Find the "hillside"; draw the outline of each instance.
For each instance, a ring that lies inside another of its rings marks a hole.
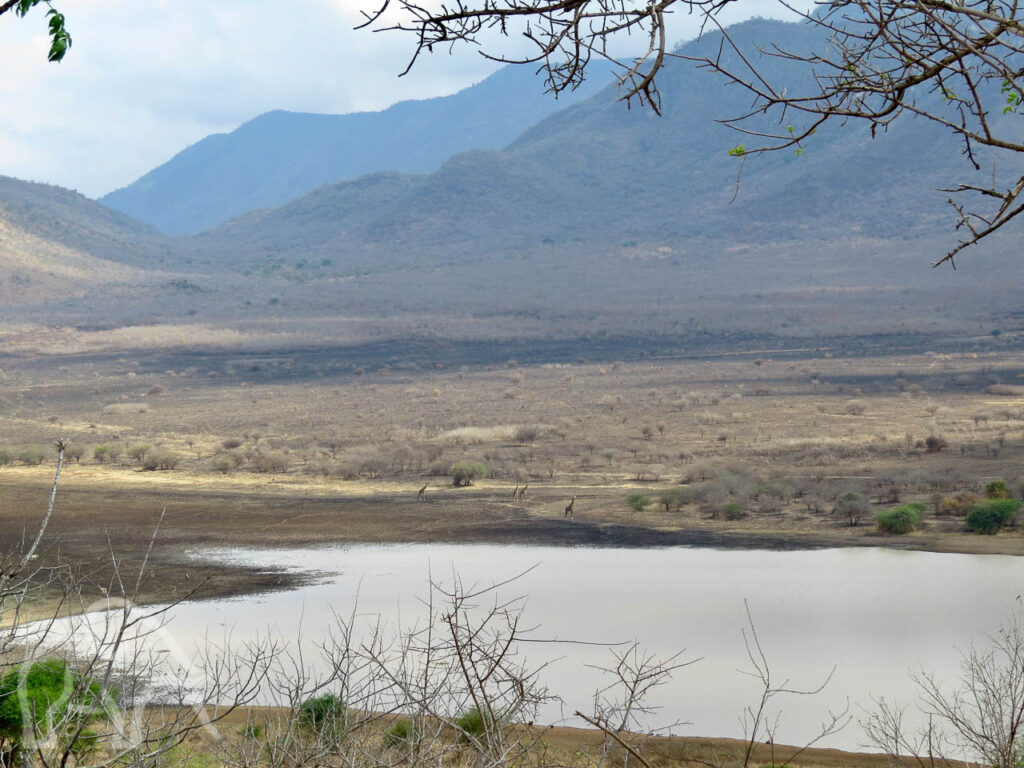
[[[401,102],[383,111],[335,115],[309,114],[275,111],[258,116],[229,134],[212,135],[191,146],[135,182],[100,199],[103,204],[151,224],[169,234],[196,233],[251,210],[279,205],[327,184],[385,170],[415,173],[433,172],[452,154],[470,149],[504,147],[523,130],[555,111],[583,100],[607,84],[610,78],[607,67],[595,65],[593,73],[579,89],[556,98],[543,92],[542,79],[529,67],[507,66],[481,82],[451,96]]]
[[[279,208],[254,212],[184,242],[181,252],[202,268],[278,272],[324,264],[329,274],[356,274],[509,257],[543,258],[569,252],[616,253],[637,243],[680,250],[695,239],[733,243],[931,236],[944,230],[951,233],[952,220],[943,193],[929,191],[965,179],[966,167],[955,142],[936,126],[919,120],[901,120],[875,142],[862,126],[832,127],[816,135],[801,158],[791,151],[752,158],[743,163],[739,195],[736,187],[741,162],[727,153],[743,137],[714,121],[746,111],[750,98],[684,61],[671,61],[662,78],[664,117],[621,104],[610,89],[539,122],[503,151],[475,151],[454,156],[434,173],[421,176],[378,174],[323,188]],[[757,20],[734,27],[731,35],[753,53],[771,40],[793,50],[809,50],[821,41],[817,30],[803,25]],[[770,78],[799,87],[798,77],[775,58],[763,60]],[[688,53],[717,44],[711,35],[687,48]]]
[[[0,175],[0,215],[6,223],[43,240],[95,258],[146,267],[159,266],[170,251],[170,241],[155,229],[87,198],[79,193],[57,186],[28,182]]]
[[[150,229],[68,190],[57,187],[30,183],[0,176],[0,303],[8,310],[15,305],[54,301],[83,295],[101,288],[111,290],[137,284],[143,276],[142,272],[122,262],[137,260],[141,254],[154,252],[158,239]]]

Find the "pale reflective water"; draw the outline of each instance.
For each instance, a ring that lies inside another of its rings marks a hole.
[[[321,582],[290,592],[178,606],[170,630],[182,646],[207,633],[217,636],[230,627],[236,643],[271,627],[284,637],[314,642],[331,630],[334,613],[349,613],[358,600],[359,612],[409,624],[424,612],[417,599],[425,595],[428,577],[448,581],[456,571],[464,582],[488,585],[537,566],[500,591],[505,597],[526,596],[526,623],[538,625],[537,637],[606,642],[639,640],[645,647],[667,656],[685,648],[685,657],[702,659],[683,670],[656,697],[663,709],[652,719],[652,726],[678,720],[690,721],[675,733],[708,736],[741,736],[740,714],[758,695],[757,685],[738,670],[748,668],[742,634],[747,600],[776,681],[813,689],[836,667],[829,686],[819,696],[779,698],[775,708],[783,713],[776,741],[795,742],[812,735],[824,710],[842,708],[849,700],[854,718],[861,718],[873,695],[914,700],[907,672],[923,668],[953,680],[958,670],[959,652],[1015,615],[1024,586],[1024,558],[904,552],[878,549],[844,549],[786,552],[691,549],[572,549],[548,547],[464,545],[401,545],[292,550],[205,552],[203,556],[327,572]],[[607,663],[608,649],[581,645],[539,644],[527,648],[532,659],[560,659],[545,671],[546,683],[566,700],[566,711],[587,710],[600,676],[586,665]],[[831,746],[857,749],[864,741],[856,723],[826,743]]]

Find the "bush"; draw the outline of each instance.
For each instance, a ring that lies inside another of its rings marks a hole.
[[[477,462],[459,461],[451,467],[450,472],[452,479],[452,484],[457,487],[464,486],[470,486],[474,480],[482,479],[487,477],[488,471],[485,464]]]
[[[266,473],[287,472],[288,466],[288,458],[284,453],[277,451],[269,451],[260,454],[253,458],[252,462],[255,469],[259,472]]]
[[[996,500],[1012,499],[1012,494],[1006,482],[1000,479],[989,482],[985,487],[985,498]]]
[[[685,504],[689,503],[691,495],[688,489],[679,487],[663,491],[659,498],[659,502],[664,506],[666,513],[674,509],[679,512]]]
[[[27,662],[7,673],[0,681],[0,737],[18,747],[25,734],[39,729],[43,737],[53,735],[46,733],[46,728],[60,722],[74,709],[83,713],[94,707],[97,717],[102,711],[99,702],[101,691],[99,686],[69,669],[64,661],[56,659],[37,662]],[[25,722],[25,716],[32,717],[31,722]],[[77,737],[86,736],[84,729]]]
[[[939,502],[937,514],[941,516],[949,515],[961,517],[966,515],[969,511],[981,501],[981,497],[976,494],[969,492],[963,492],[958,494],[943,497]]]
[[[948,442],[943,437],[934,435],[929,435],[925,440],[925,448],[927,453],[931,454],[940,452],[948,446]]]
[[[19,451],[17,459],[27,465],[37,465],[42,464],[45,459],[45,454],[42,449],[35,447],[28,447]]]
[[[93,450],[93,456],[98,462],[103,463],[106,461],[109,455],[109,447],[105,445],[96,445]]]
[[[343,725],[347,715],[347,709],[342,701],[333,694],[325,694],[320,696],[308,699],[300,705],[299,720],[300,724],[307,728],[321,733],[333,730]]]
[[[486,729],[486,717],[482,711],[475,707],[457,716],[455,724],[460,731],[459,740],[464,743],[468,742],[472,739],[479,740],[484,737]]]
[[[230,438],[222,441],[222,447],[226,450],[230,450],[241,447],[243,445],[243,441],[238,438]]]
[[[1013,499],[997,499],[984,504],[976,506],[968,512],[965,522],[968,530],[983,534],[992,535],[1002,528],[1012,525],[1021,506],[1021,502]]]
[[[640,512],[652,504],[651,499],[640,493],[636,493],[628,495],[626,502],[631,509],[636,512]]]
[[[180,455],[171,451],[162,449],[158,449],[150,452],[144,459],[142,463],[143,469],[148,471],[176,469],[182,459]]]
[[[0,466],[5,466],[10,464],[14,461],[14,456],[13,452],[9,449],[4,448],[0,448]]]
[[[835,512],[845,518],[848,524],[852,527],[857,526],[862,519],[871,512],[872,508],[871,503],[863,495],[853,492],[847,492],[838,499],[835,506]]]
[[[147,444],[141,443],[130,447],[128,452],[130,457],[142,463],[147,453],[151,450],[151,446]]]
[[[236,468],[236,465],[232,458],[228,455],[221,454],[214,457],[212,461],[213,469],[224,474],[226,474]]]
[[[384,734],[384,743],[387,748],[396,748],[410,744],[416,739],[416,730],[412,721],[405,719],[398,719]]]
[[[893,510],[879,512],[876,516],[876,523],[879,530],[883,532],[895,534],[904,534],[912,532],[919,527],[921,520],[921,514],[927,506],[919,502],[905,505]]]
[[[744,507],[739,501],[730,501],[723,505],[722,510],[722,514],[726,520],[734,520],[743,517],[744,513]]]

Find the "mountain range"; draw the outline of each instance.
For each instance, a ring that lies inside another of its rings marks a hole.
[[[246,210],[254,198],[230,200],[242,213],[228,221],[192,235],[173,237],[66,190],[10,180],[0,182],[0,222],[50,244],[48,260],[69,252],[95,259],[91,273],[146,286],[120,295],[115,314],[105,293],[84,288],[55,306],[52,291],[40,289],[22,301],[25,316],[54,312],[85,324],[100,305],[119,322],[161,323],[187,316],[266,330],[301,318],[312,340],[358,321],[362,333],[448,335],[478,338],[494,335],[687,334],[702,329],[775,329],[786,334],[881,332],[891,328],[920,331],[989,326],[1016,311],[1014,285],[1022,277],[1012,236],[996,237],[961,260],[959,272],[927,268],[953,242],[952,215],[939,188],[972,178],[954,139],[925,120],[901,119],[876,137],[855,123],[821,130],[804,148],[740,159],[728,153],[743,138],[717,121],[747,110],[749,95],[682,59],[671,59],[662,74],[663,115],[618,102],[614,84],[551,112],[496,150],[464,145],[432,171],[410,175],[375,165],[370,174],[330,182],[276,207]],[[200,143],[128,188],[142,194],[145,178],[154,183],[143,197],[177,211],[182,232],[203,226],[187,209],[211,187],[205,168],[238,182],[259,165],[246,137],[302,117],[271,113],[229,135]],[[799,87],[806,72],[759,52],[769,41],[791,50],[809,50],[822,41],[813,26],[753,19],[730,29],[731,37],[773,82]],[[283,149],[268,172],[245,183],[283,199],[296,190],[280,180],[295,177]],[[379,146],[406,146],[417,122],[397,118],[377,137]],[[295,128],[294,148],[312,147],[332,133],[315,119],[309,135]],[[473,100],[504,82],[516,94],[521,83],[504,70],[482,90],[448,98]],[[688,57],[716,49],[713,33],[680,49]],[[453,104],[432,104],[454,126],[461,109]],[[15,270],[0,251],[0,278],[9,284]],[[361,148],[350,148],[349,169],[368,161]],[[47,270],[37,270],[24,279],[45,283]],[[188,158],[210,157],[189,172]],[[510,105],[497,90],[488,99]],[[761,130],[780,130],[765,117]]]
[[[383,111],[333,115],[273,111],[254,118],[231,133],[211,135],[189,147],[129,185],[100,198],[100,203],[150,224],[170,235],[193,234],[253,209],[271,207],[299,197],[323,185],[378,171],[428,173],[437,169],[451,154],[470,149],[500,149],[513,140],[520,132],[554,112],[593,95],[611,81],[610,66],[595,64],[587,79],[577,89],[564,92],[557,99],[544,91],[543,78],[530,67],[506,66],[479,83],[450,96],[400,102]]]

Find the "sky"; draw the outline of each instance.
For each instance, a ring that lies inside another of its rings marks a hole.
[[[467,47],[421,58],[410,73],[400,78],[413,50],[413,39],[406,34],[353,29],[361,20],[360,11],[374,8],[374,0],[52,0],[65,17],[74,43],[64,61],[56,65],[45,60],[49,44],[42,5],[21,20],[11,12],[0,17],[0,170],[0,174],[68,187],[95,198],[129,183],[211,133],[227,132],[271,109],[331,113],[384,109],[396,101],[450,94],[485,78],[498,66]],[[758,14],[781,17],[776,0],[745,0],[730,7],[730,22]],[[696,18],[677,13],[673,37],[681,41],[696,35]],[[515,52],[517,41],[507,41],[506,49]]]

